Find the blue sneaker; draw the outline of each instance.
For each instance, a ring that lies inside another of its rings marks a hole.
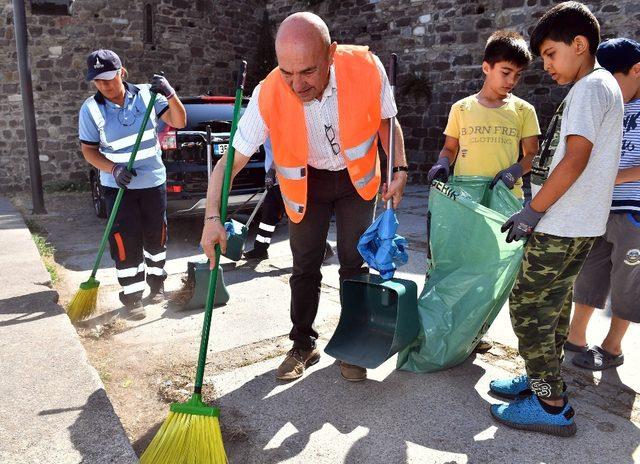
[[[513,428],[544,433],[564,437],[568,437],[574,435],[577,429],[573,418],[575,413],[573,409],[567,402],[560,414],[551,414],[545,411],[536,395],[529,395],[528,397],[513,402],[509,404],[502,404],[492,405],[490,409],[492,416],[499,422]]]
[[[514,378],[510,378],[491,381],[489,386],[491,392],[498,396],[509,399],[514,399],[523,398],[532,394],[529,384],[528,375],[521,375]]]

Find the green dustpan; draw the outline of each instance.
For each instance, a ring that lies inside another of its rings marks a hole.
[[[187,282],[195,282],[194,292],[191,298],[182,308],[188,310],[203,308],[205,305],[208,288],[206,284],[210,278],[211,271],[209,267],[209,260],[205,258],[188,262],[187,277]],[[225,284],[222,266],[218,266],[218,279],[217,279],[213,305],[218,306],[226,304],[229,300],[230,296]]]
[[[419,323],[417,307],[417,285],[413,281],[396,278],[384,281],[380,276],[371,274],[359,276],[342,282],[341,291],[342,310],[338,326],[334,334],[325,349],[326,353],[335,358],[364,368],[376,368],[411,343],[418,334]]]

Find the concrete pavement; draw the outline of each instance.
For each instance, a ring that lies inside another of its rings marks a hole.
[[[419,375],[394,370],[395,358],[369,373],[369,381],[353,385],[342,380],[333,359],[326,355],[300,380],[286,385],[275,380],[274,371],[289,345],[286,335],[290,327],[288,313],[291,258],[285,225],[277,228],[269,259],[255,267],[242,262],[225,264],[225,277],[232,298],[228,305],[215,310],[206,385],[212,386],[210,399],[222,409],[223,437],[231,462],[238,463],[525,463],[640,463],[640,369],[640,326],[632,325],[624,344],[626,363],[616,370],[593,374],[573,367],[568,356],[565,366],[579,429],[576,437],[563,439],[514,431],[494,422],[488,413],[489,405],[498,401],[487,394],[489,380],[522,372],[522,364],[516,354],[516,343],[505,306],[488,333],[497,346],[487,354],[472,357],[460,366],[438,373]],[[90,342],[104,350],[119,348],[129,356],[108,358],[112,380],[105,383],[127,430],[146,427],[144,436],[136,435],[135,450],[142,450],[166,415],[167,404],[159,404],[154,394],[131,402],[130,385],[145,387],[146,382],[131,373],[134,366],[149,364],[154,385],[173,378],[171,372],[157,372],[158,364],[169,371],[176,359],[185,361],[187,376],[191,376],[202,317],[201,311],[179,312],[167,305],[149,306],[146,320],[128,324],[107,339]],[[73,216],[62,210],[51,213],[45,223],[63,264],[69,271],[64,276],[74,289],[86,275],[101,229],[99,220],[91,222],[88,198],[69,195],[59,199],[64,206],[76,201],[87,208]],[[427,195],[423,186],[410,187],[398,213],[401,226],[399,232],[410,239],[410,261],[397,275],[417,282],[420,291],[423,287],[426,245],[424,238]],[[173,225],[168,255],[168,291],[177,289],[188,258],[197,253],[200,222]],[[323,268],[323,286],[318,323],[321,347],[327,343],[339,315],[337,260],[335,256]],[[98,275],[104,286],[103,309],[117,308],[117,288],[111,263],[107,256]],[[598,310],[590,327],[590,342],[599,343],[607,329],[608,315]],[[335,245],[335,228],[332,224],[329,238]],[[158,408],[151,422],[148,412]]]
[[[74,329],[63,310],[57,303],[59,294],[51,288],[49,275],[44,267],[32,238],[22,218],[7,199],[0,197],[0,312],[0,397],[2,410],[0,414],[0,462],[9,464],[36,463],[136,463],[137,459],[94,368],[89,365],[85,352]]]
[[[494,422],[489,413],[489,405],[499,401],[487,394],[490,380],[522,373],[523,366],[518,354],[506,304],[487,335],[497,344],[489,353],[471,357],[461,365],[442,372],[419,375],[395,370],[395,357],[369,374],[369,381],[352,385],[342,380],[334,360],[327,355],[300,380],[289,384],[277,383],[272,376],[281,358],[272,359],[209,377],[219,396],[223,425],[244,431],[247,440],[228,444],[229,453],[237,462],[266,463],[284,462],[289,463],[487,463],[640,463],[640,326],[632,325],[625,340],[625,364],[616,370],[593,373],[576,368],[570,363],[572,355],[568,354],[565,363],[565,374],[570,386],[572,403],[577,411],[578,434],[570,440],[516,431]],[[416,281],[420,292],[424,282],[426,205],[428,197],[423,186],[411,186],[398,213],[401,234],[410,239],[410,261],[396,275]],[[270,250],[270,265],[278,268],[290,265],[286,231],[278,229],[278,238]],[[591,343],[599,343],[606,332],[610,316],[597,310],[590,326],[589,337]],[[337,258],[322,268],[327,295],[335,295],[338,289]],[[323,293],[320,307],[325,309],[335,303]],[[326,327],[321,336],[323,346],[332,333]],[[335,229],[332,225],[329,240],[335,240]]]

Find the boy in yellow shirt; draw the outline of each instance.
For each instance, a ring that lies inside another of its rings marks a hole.
[[[450,174],[450,167],[455,161],[454,175],[494,176],[491,188],[501,179],[519,198],[523,199],[522,176],[530,171],[533,158],[538,149],[539,126],[534,106],[510,93],[533,58],[521,34],[509,31],[497,31],[490,36],[485,47],[482,68],[485,80],[480,92],[458,101],[452,106],[444,133],[446,138],[438,160],[428,172],[428,182],[437,179],[446,182]],[[524,157],[518,162],[520,146]]]
[[[485,80],[480,92],[462,99],[452,105],[444,133],[446,138],[438,160],[428,172],[428,183],[435,179],[446,182],[450,174],[450,167],[455,161],[454,174],[460,175],[493,177],[491,189],[500,179],[523,201],[522,176],[530,171],[533,158],[539,149],[538,138],[540,130],[534,106],[510,93],[532,60],[527,44],[521,35],[511,31],[497,31],[490,36],[485,47],[482,68]],[[488,340],[481,339],[475,348],[475,352],[487,352],[492,346]],[[523,158],[518,162],[521,146]]]

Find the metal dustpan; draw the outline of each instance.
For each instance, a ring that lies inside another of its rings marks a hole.
[[[343,281],[341,285],[341,303],[342,309],[338,326],[324,351],[337,359],[366,368],[376,368],[411,343],[418,334],[419,322],[417,303],[417,286],[415,282],[403,279],[392,279],[397,265],[406,263],[406,239],[396,235],[397,222],[392,207],[392,202],[388,200],[386,212],[373,222],[361,238],[358,248],[361,254],[370,267],[379,271],[380,275],[365,275]],[[387,183],[391,182],[395,145],[395,117],[390,120]],[[394,53],[391,63],[390,82],[393,89],[395,86],[396,57]]]

